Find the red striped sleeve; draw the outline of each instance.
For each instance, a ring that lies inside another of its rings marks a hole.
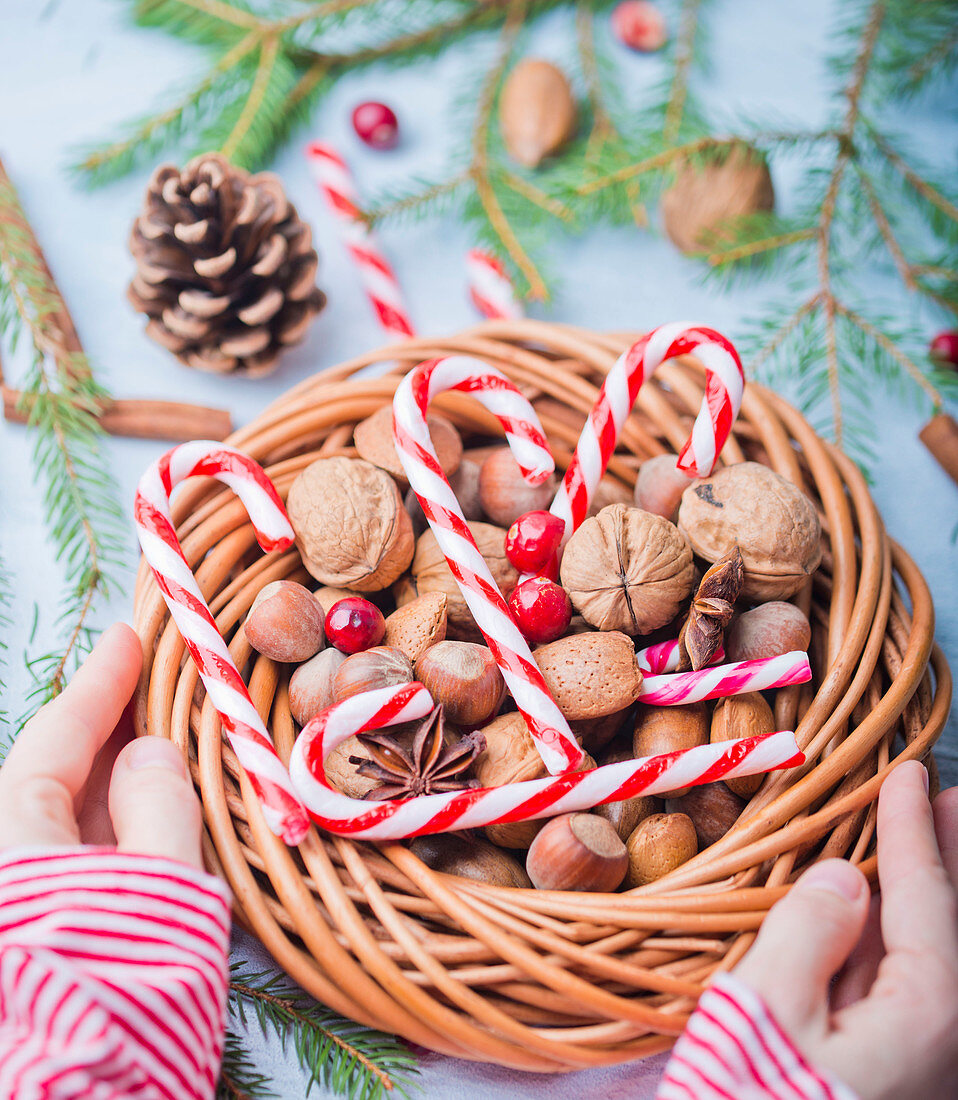
[[[699,1005],[673,1051],[656,1094],[656,1100],[828,1100],[856,1100],[854,1092],[827,1071],[813,1067],[780,1026],[759,996],[731,974],[719,973],[700,1000]]]
[[[79,1096],[110,1100],[133,1096],[151,1100],[209,1100],[214,1096],[223,1043],[230,919],[229,896],[220,880],[174,861],[121,853],[108,849],[83,848],[68,850],[20,850],[0,854],[0,1095],[6,1100],[64,1100]]]

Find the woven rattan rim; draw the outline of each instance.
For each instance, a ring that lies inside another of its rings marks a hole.
[[[599,895],[496,888],[432,872],[401,844],[374,846],[312,834],[293,852],[269,834],[155,585],[142,564],[136,589],[135,622],[148,657],[137,698],[137,732],[169,737],[187,757],[204,805],[206,859],[234,891],[237,919],[256,934],[283,968],[313,995],[339,1012],[445,1054],[535,1071],[558,1072],[625,1061],[658,1052],[673,1042],[712,972],[735,965],[767,911],[811,859],[846,855],[874,878],[875,799],[889,767],[904,759],[924,759],[935,773],[930,751],[946,720],[951,696],[950,672],[933,639],[933,609],[927,585],[909,556],[887,536],[860,471],[780,397],[751,384],[723,461],[761,460],[801,486],[818,504],[828,541],[823,566],[799,601],[812,618],[814,685],[779,691],[775,707],[779,728],[794,728],[810,762],[800,770],[768,778],[731,833],[663,880],[627,894]],[[532,321],[484,323],[454,337],[411,341],[359,357],[300,384],[229,440],[264,464],[284,497],[297,473],[319,455],[352,454],[353,425],[390,401],[400,375],[424,359],[456,352],[494,362],[533,397],[560,467],[564,467],[602,378],[631,337]],[[231,494],[205,480],[182,489],[174,510],[184,548],[240,668],[247,667],[251,694],[286,758],[297,732],[288,708],[286,671],[251,651],[241,625],[258,588],[274,578],[308,579],[295,552],[262,556],[242,506]],[[672,362],[643,388],[609,472],[630,486],[643,459],[682,446],[700,401],[704,374],[695,362]],[[446,394],[439,405],[465,433],[502,434],[475,402]],[[391,365],[382,377],[352,377],[371,364]]]

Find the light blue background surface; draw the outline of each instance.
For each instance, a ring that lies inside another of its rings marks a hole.
[[[269,380],[220,379],[188,371],[142,336],[143,323],[125,303],[124,290],[132,269],[125,242],[147,178],[142,172],[101,191],[84,194],[62,171],[70,146],[110,135],[132,114],[168,102],[167,92],[203,69],[201,51],[156,32],[135,29],[123,20],[125,4],[100,0],[34,4],[0,0],[0,150],[72,311],[99,378],[118,396],[170,397],[229,407],[239,425],[298,380],[382,341],[328,214],[310,182],[300,150],[307,135],[333,140],[348,155],[367,194],[412,175],[440,171],[452,131],[448,107],[463,76],[484,63],[489,42],[470,41],[417,68],[368,70],[342,80],[317,113],[312,129],[287,147],[275,164],[300,212],[314,227],[322,259],[320,279],[330,302],[304,345],[289,354]],[[554,266],[568,273],[547,316],[597,328],[643,328],[681,317],[713,325],[734,337],[739,325],[777,291],[769,284],[722,293],[701,285],[699,268],[657,236],[601,227],[584,238],[556,240]],[[735,109],[783,114],[813,128],[824,121],[827,102],[821,59],[828,42],[829,3],[814,0],[798,5],[755,0],[715,3],[709,102],[719,119]],[[954,598],[958,553],[949,536],[958,518],[958,491],[917,441],[921,415],[879,396],[876,408],[875,495],[891,533],[914,555],[933,588],[938,612],[938,637],[954,667],[958,653],[958,604]],[[17,616],[9,646],[15,660],[27,642],[34,600],[41,610],[34,652],[52,640],[60,573],[45,540],[25,431],[0,422],[0,547],[16,578]],[[450,332],[477,319],[465,295],[462,258],[472,241],[452,218],[382,233],[420,331]],[[451,1100],[481,1088],[485,1097],[651,1097],[654,1063],[558,1078],[532,1078],[432,1056],[424,1062],[424,1094]],[[403,147],[387,155],[366,151],[351,134],[348,118],[352,105],[368,97],[388,100],[401,116]],[[901,119],[924,157],[956,169],[956,128],[942,95]],[[162,445],[113,439],[108,445],[125,504],[131,503],[136,479]],[[305,1082],[278,1049],[253,1038],[263,1070],[273,1074],[283,1097],[301,1097]],[[571,49],[570,21],[550,16],[529,46],[532,51],[561,61]],[[661,75],[661,60],[620,53],[632,102]],[[789,160],[773,168],[780,208],[788,211],[802,164]],[[953,718],[939,756],[948,782],[958,782],[958,732]],[[101,622],[129,615],[128,601],[121,597],[102,613]],[[26,677],[13,669],[13,695],[24,692]],[[5,365],[13,381],[23,366],[15,359]],[[891,285],[872,275],[877,293]]]

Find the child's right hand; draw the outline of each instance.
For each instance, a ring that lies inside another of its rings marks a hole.
[[[143,667],[140,640],[130,627],[119,623],[107,631],[61,695],[41,710],[23,729],[0,771],[0,848],[77,845],[84,843],[115,845],[122,852],[169,857],[202,869],[200,805],[178,748],[159,736],[130,740],[131,729],[122,719]]]

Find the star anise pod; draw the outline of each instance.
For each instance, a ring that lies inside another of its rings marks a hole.
[[[679,640],[682,653],[680,668],[697,670],[707,666],[723,641],[725,631],[734,613],[734,605],[740,594],[746,570],[738,546],[706,571],[693,598],[688,617],[680,633]]]
[[[380,781],[381,785],[367,793],[366,798],[372,800],[387,800],[477,787],[477,780],[464,778],[463,774],[471,765],[477,754],[485,748],[485,738],[479,730],[461,737],[446,745],[445,723],[441,707],[436,707],[415,727],[410,747],[406,748],[398,736],[386,730],[361,735],[360,740],[372,758],[368,760],[351,756],[350,761],[359,764],[358,771],[360,775]]]

